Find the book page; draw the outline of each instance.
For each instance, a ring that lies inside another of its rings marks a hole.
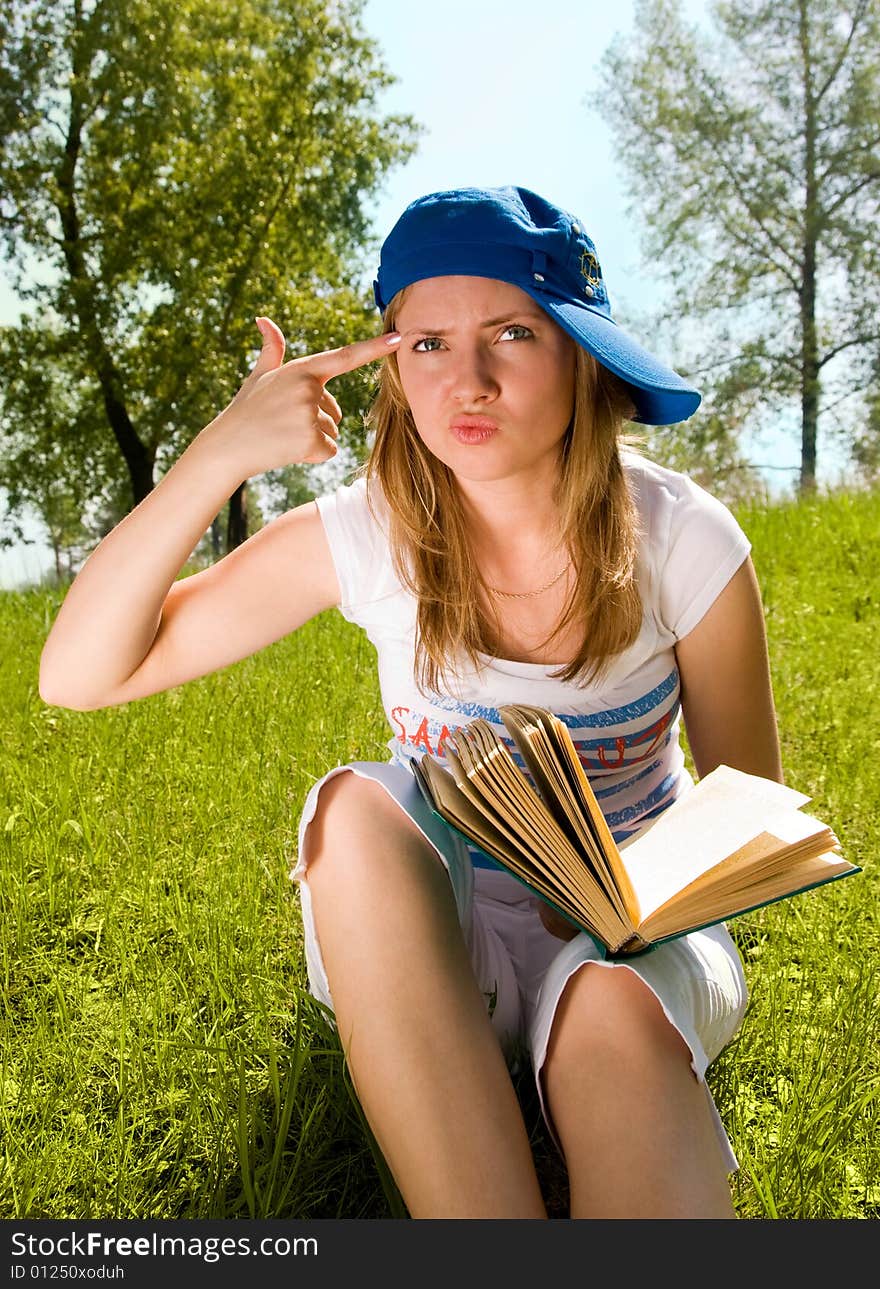
[[[784,874],[776,873],[759,879],[744,892],[728,893],[711,891],[685,898],[680,905],[674,901],[667,909],[659,908],[643,925],[644,934],[652,941],[679,934],[686,930],[734,917],[859,871],[857,867],[844,860],[837,852],[829,851],[789,865]]]
[[[834,840],[825,824],[799,812],[798,807],[810,798],[783,785],[721,766],[704,778],[640,834],[620,848],[641,905],[643,920],[685,887],[693,883],[764,832],[773,835],[782,842],[796,842],[812,834],[826,833],[828,849]]]
[[[506,863],[516,863],[523,871],[534,862],[534,857],[527,853],[527,844],[506,831],[501,821],[490,817],[484,805],[479,802],[462,773],[457,779],[430,756],[413,763],[412,769],[431,806],[449,823],[489,855]]]
[[[573,773],[567,764],[565,750],[556,747],[551,730],[545,729],[541,719],[546,720],[548,714],[536,708],[537,722],[524,714],[532,709],[509,705],[499,709],[502,719],[532,775],[542,798],[574,846],[605,890],[619,917],[634,923],[639,915],[634,900],[628,905],[622,896],[604,845],[604,835],[599,835],[592,818],[590,810],[573,782]],[[511,757],[511,767],[518,776],[522,774]],[[571,754],[576,760],[576,752],[568,735]],[[497,741],[497,736],[490,730],[490,736]],[[602,817],[604,831],[609,833]],[[616,855],[613,839],[610,844]]]
[[[623,917],[635,924],[639,922],[641,914],[637,898],[619,851],[567,728],[559,718],[546,710],[521,704],[500,707],[500,714],[535,777],[545,774],[538,756],[538,747],[543,746],[545,760],[555,767],[555,774],[563,786],[565,808],[589,838],[584,843],[590,854],[594,850],[603,857],[605,865],[604,881]],[[546,790],[553,792],[548,780]]]
[[[592,935],[611,947],[632,936],[633,928],[621,922],[614,914],[600,888],[573,854],[578,880],[573,883],[559,863],[559,847],[548,845],[530,825],[526,816],[518,812],[509,818],[481,794],[477,778],[469,777],[464,763],[448,744],[445,752],[452,772],[427,755],[413,765],[415,777],[432,807],[449,823],[537,893]],[[520,784],[534,792],[520,775]],[[459,748],[470,761],[462,741]],[[561,837],[563,848],[569,844]]]
[[[573,908],[586,908],[592,920],[605,919],[597,924],[604,927],[611,916],[617,922],[621,916],[613,902],[611,910],[604,909],[609,900],[600,876],[578,853],[535,790],[516,765],[508,749],[484,720],[476,719],[457,731],[452,740],[455,752],[467,777],[469,787],[493,811],[498,821],[504,820],[515,835],[528,839],[532,853],[537,856],[540,870],[552,881],[560,900],[569,900]],[[447,758],[451,751],[447,744]]]
[[[505,747],[500,744],[490,727],[488,739],[483,736],[484,721],[476,720],[456,732],[453,742],[456,754],[467,777],[469,788],[506,823],[514,835],[532,838],[532,852],[558,856],[561,874],[577,875],[580,866],[566,839],[532,787],[519,771]]]

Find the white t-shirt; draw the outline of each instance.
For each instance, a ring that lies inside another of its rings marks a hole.
[[[565,721],[615,839],[620,842],[667,807],[692,785],[680,743],[680,686],[673,645],[695,627],[751,550],[749,541],[727,508],[687,477],[625,450],[621,456],[643,528],[636,573],[643,606],[642,628],[633,644],[617,656],[599,683],[585,686],[552,678],[558,667],[486,657],[483,669],[463,668],[451,692],[421,694],[414,679],[416,600],[395,575],[384,525],[369,509],[364,478],[317,500],[341,588],[341,613],[364,629],[376,649],[382,701],[393,735],[389,742],[392,761],[404,764],[429,752],[442,761],[445,739],[460,725],[478,716],[489,722],[523,766],[497,711],[499,705],[517,702],[548,708]],[[477,851],[471,851],[476,866],[496,866]]]

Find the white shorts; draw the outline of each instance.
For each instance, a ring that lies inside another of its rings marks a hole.
[[[316,934],[307,880],[307,829],[315,813],[321,787],[338,773],[350,771],[379,783],[413,821],[438,854],[450,878],[465,943],[493,1025],[512,1069],[516,1069],[521,1053],[529,1054],[542,1112],[550,1133],[558,1144],[544,1101],[540,1076],[559,999],[569,978],[585,963],[594,961],[606,969],[627,969],[638,975],[657,997],[666,1016],[690,1049],[692,1070],[704,1088],[729,1173],[739,1166],[705,1079],[706,1068],[733,1037],[744,1016],[749,995],[738,951],[725,925],[719,925],[673,940],[624,962],[604,960],[592,939],[582,932],[566,943],[545,930],[538,911],[539,903],[518,880],[502,871],[473,867],[464,840],[428,807],[410,770],[394,763],[356,762],[332,770],[312,787],[304,804],[299,829],[298,861],[290,876],[299,883],[310,993],[332,1010],[332,1000]]]

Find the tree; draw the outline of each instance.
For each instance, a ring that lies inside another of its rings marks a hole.
[[[800,490],[815,488],[819,420],[859,416],[858,398],[870,389],[880,343],[880,9],[874,0],[721,0],[711,6],[716,32],[711,45],[684,22],[678,0],[637,0],[633,39],[616,38],[602,58],[603,99],[600,109],[616,130],[618,151],[630,182],[632,210],[647,226],[647,259],[674,288],[672,310],[689,321],[694,359],[690,366],[708,391],[707,411],[724,419],[732,432],[765,421],[797,403],[801,428]]]
[[[79,372],[64,338],[49,328],[23,324],[0,329],[0,371],[4,375],[0,410],[0,483],[10,513],[0,534],[0,549],[27,542],[16,518],[30,508],[42,519],[55,559],[56,577],[62,576],[62,558],[66,556],[68,574],[100,536],[100,517],[93,512],[97,499],[121,519],[131,503],[119,471],[119,457],[112,439],[102,429],[101,409],[96,384]]]
[[[367,206],[389,168],[410,155],[418,131],[409,117],[379,115],[377,96],[392,81],[359,24],[363,0],[29,0],[0,0],[0,230],[14,283],[31,314],[0,349],[0,376],[9,377],[8,354],[15,352],[16,397],[3,405],[3,427],[41,478],[48,474],[45,423],[35,439],[31,415],[46,423],[37,399],[48,352],[74,383],[65,396],[66,414],[53,429],[92,501],[125,482],[131,506],[152,489],[155,470],[167,466],[235,391],[260,343],[253,316],[269,312],[283,325],[294,355],[372,334],[378,319],[363,290],[371,237]],[[342,436],[360,436],[366,375],[356,373],[339,382],[340,400],[352,412]],[[246,537],[244,482],[229,501],[229,546]],[[19,475],[12,510],[29,488]],[[100,469],[85,466],[100,442]]]
[[[880,358],[878,358],[873,388],[867,399],[867,414],[862,428],[857,436],[853,445],[853,459],[860,476],[866,485],[876,487],[880,484]]]

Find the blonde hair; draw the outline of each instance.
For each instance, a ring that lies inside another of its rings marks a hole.
[[[422,690],[435,689],[454,675],[456,660],[463,657],[478,669],[480,653],[493,654],[499,619],[487,615],[488,589],[474,561],[462,501],[453,472],[429,451],[420,438],[402,388],[395,354],[382,362],[377,394],[365,418],[375,440],[362,471],[370,485],[378,483],[388,511],[391,552],[397,577],[417,598],[416,680]],[[635,577],[638,536],[637,515],[624,474],[618,447],[639,441],[623,433],[623,424],[633,413],[633,403],[625,385],[577,345],[573,415],[561,445],[560,473],[556,490],[562,547],[570,552],[577,576],[560,618],[545,645],[573,623],[582,623],[582,642],[574,658],[553,674],[559,679],[585,684],[600,677],[614,656],[634,641],[641,626],[642,608]],[[407,291],[406,287],[390,302],[385,315],[385,329],[390,331]]]

